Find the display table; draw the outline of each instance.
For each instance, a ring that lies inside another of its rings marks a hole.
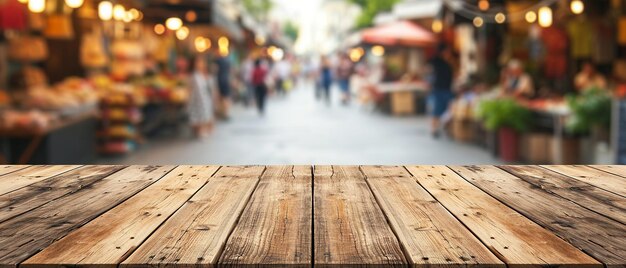
[[[0,229],[0,267],[143,267],[288,266],[337,265],[447,267],[502,267],[533,266],[624,267],[626,260],[626,167],[622,166],[450,166],[220,166],[0,166]]]
[[[411,115],[416,113],[416,95],[419,94],[425,96],[428,91],[428,84],[421,82],[392,82],[390,83],[380,83],[376,88],[379,93],[387,96],[391,112],[394,115]]]
[[[0,128],[0,138],[3,142],[4,152],[5,156],[0,156],[0,163],[35,164],[47,164],[52,163],[59,164],[94,161],[96,155],[95,148],[96,126],[96,116],[95,112],[90,112],[78,115],[56,121],[45,128],[37,129],[6,129]]]

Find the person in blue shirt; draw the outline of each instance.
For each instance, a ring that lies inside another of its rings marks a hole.
[[[427,79],[430,85],[430,92],[428,98],[428,108],[431,119],[431,134],[437,139],[440,135],[442,130],[441,127],[441,117],[448,109],[450,103],[454,98],[452,87],[454,73],[452,65],[449,63],[447,58],[451,52],[448,47],[444,45],[440,45],[435,56],[428,62],[427,74]]]

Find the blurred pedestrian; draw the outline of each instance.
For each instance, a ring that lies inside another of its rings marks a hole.
[[[286,84],[290,78],[292,70],[291,67],[291,63],[287,59],[283,59],[274,64],[274,68],[273,72],[275,77],[275,85],[276,93],[280,95],[285,95],[286,91]]]
[[[219,93],[219,106],[220,116],[225,120],[229,120],[229,113],[231,102],[231,86],[230,82],[231,70],[231,66],[228,58],[223,56],[219,56],[216,62],[218,70],[217,71],[217,82]]]
[[[435,139],[440,136],[442,130],[440,120],[442,116],[448,109],[450,102],[454,99],[454,95],[452,91],[453,76],[454,76],[453,68],[450,63],[446,60],[451,52],[445,45],[441,45],[437,50],[437,54],[428,62],[428,78],[431,87],[428,99],[428,107],[431,118],[431,133]]]
[[[254,102],[255,95],[254,91],[254,87],[252,83],[252,75],[254,68],[254,60],[252,55],[248,55],[242,64],[241,71],[241,78],[244,83],[246,88],[246,92],[245,105],[248,106]]]
[[[190,123],[194,131],[195,136],[199,138],[206,137],[211,131],[213,127],[214,115],[213,99],[212,97],[214,90],[214,80],[209,70],[207,60],[203,57],[197,56],[193,61],[191,76],[189,78],[190,96],[188,106],[188,110]]]
[[[583,92],[589,90],[597,89],[601,90],[605,90],[607,86],[607,82],[605,77],[601,74],[597,72],[595,66],[590,62],[583,63],[581,71],[575,76],[574,84],[578,92]]]
[[[254,66],[252,74],[252,84],[255,90],[256,104],[259,112],[262,116],[265,111],[265,103],[267,95],[268,88],[266,82],[268,72],[268,68],[260,58],[254,61]]]
[[[342,93],[342,104],[347,105],[350,101],[351,94],[350,89],[350,80],[354,71],[354,66],[351,60],[347,54],[341,56],[336,72],[338,85]]]
[[[512,58],[507,65],[506,69],[503,71],[501,81],[501,96],[505,97],[522,98],[529,98],[533,97],[534,93],[534,88],[533,81],[530,75],[524,72],[522,63],[518,60]]]
[[[330,102],[330,90],[332,83],[333,78],[332,75],[332,69],[330,61],[327,56],[322,56],[321,61],[321,66],[319,74],[319,86],[321,91],[320,94],[329,105]]]

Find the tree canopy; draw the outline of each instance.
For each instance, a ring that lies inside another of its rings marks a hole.
[[[371,26],[376,15],[381,12],[390,11],[395,3],[396,3],[400,0],[346,0],[349,2],[357,5],[361,7],[362,11],[361,15],[357,18],[356,25],[357,28],[363,28]]]

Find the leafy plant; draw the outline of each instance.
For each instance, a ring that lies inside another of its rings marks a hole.
[[[275,4],[272,0],[243,0],[242,3],[244,8],[256,19],[261,21],[265,21],[268,17],[269,12],[273,9]]]
[[[362,11],[361,15],[357,18],[356,25],[357,28],[364,28],[372,26],[375,16],[381,12],[390,11],[393,7],[399,0],[346,0],[349,2],[357,5],[361,7]]]
[[[572,113],[566,123],[566,130],[571,133],[576,134],[586,134],[590,133],[592,128],[597,126],[609,129],[610,125],[611,119],[611,96],[606,91],[596,88],[586,91],[577,96],[573,95],[567,96],[568,105]]]
[[[483,101],[479,104],[478,113],[478,117],[483,120],[486,128],[493,131],[497,130],[501,128],[508,127],[520,132],[526,131],[530,125],[532,117],[530,110],[520,105],[513,99],[507,99],[496,99]]]

